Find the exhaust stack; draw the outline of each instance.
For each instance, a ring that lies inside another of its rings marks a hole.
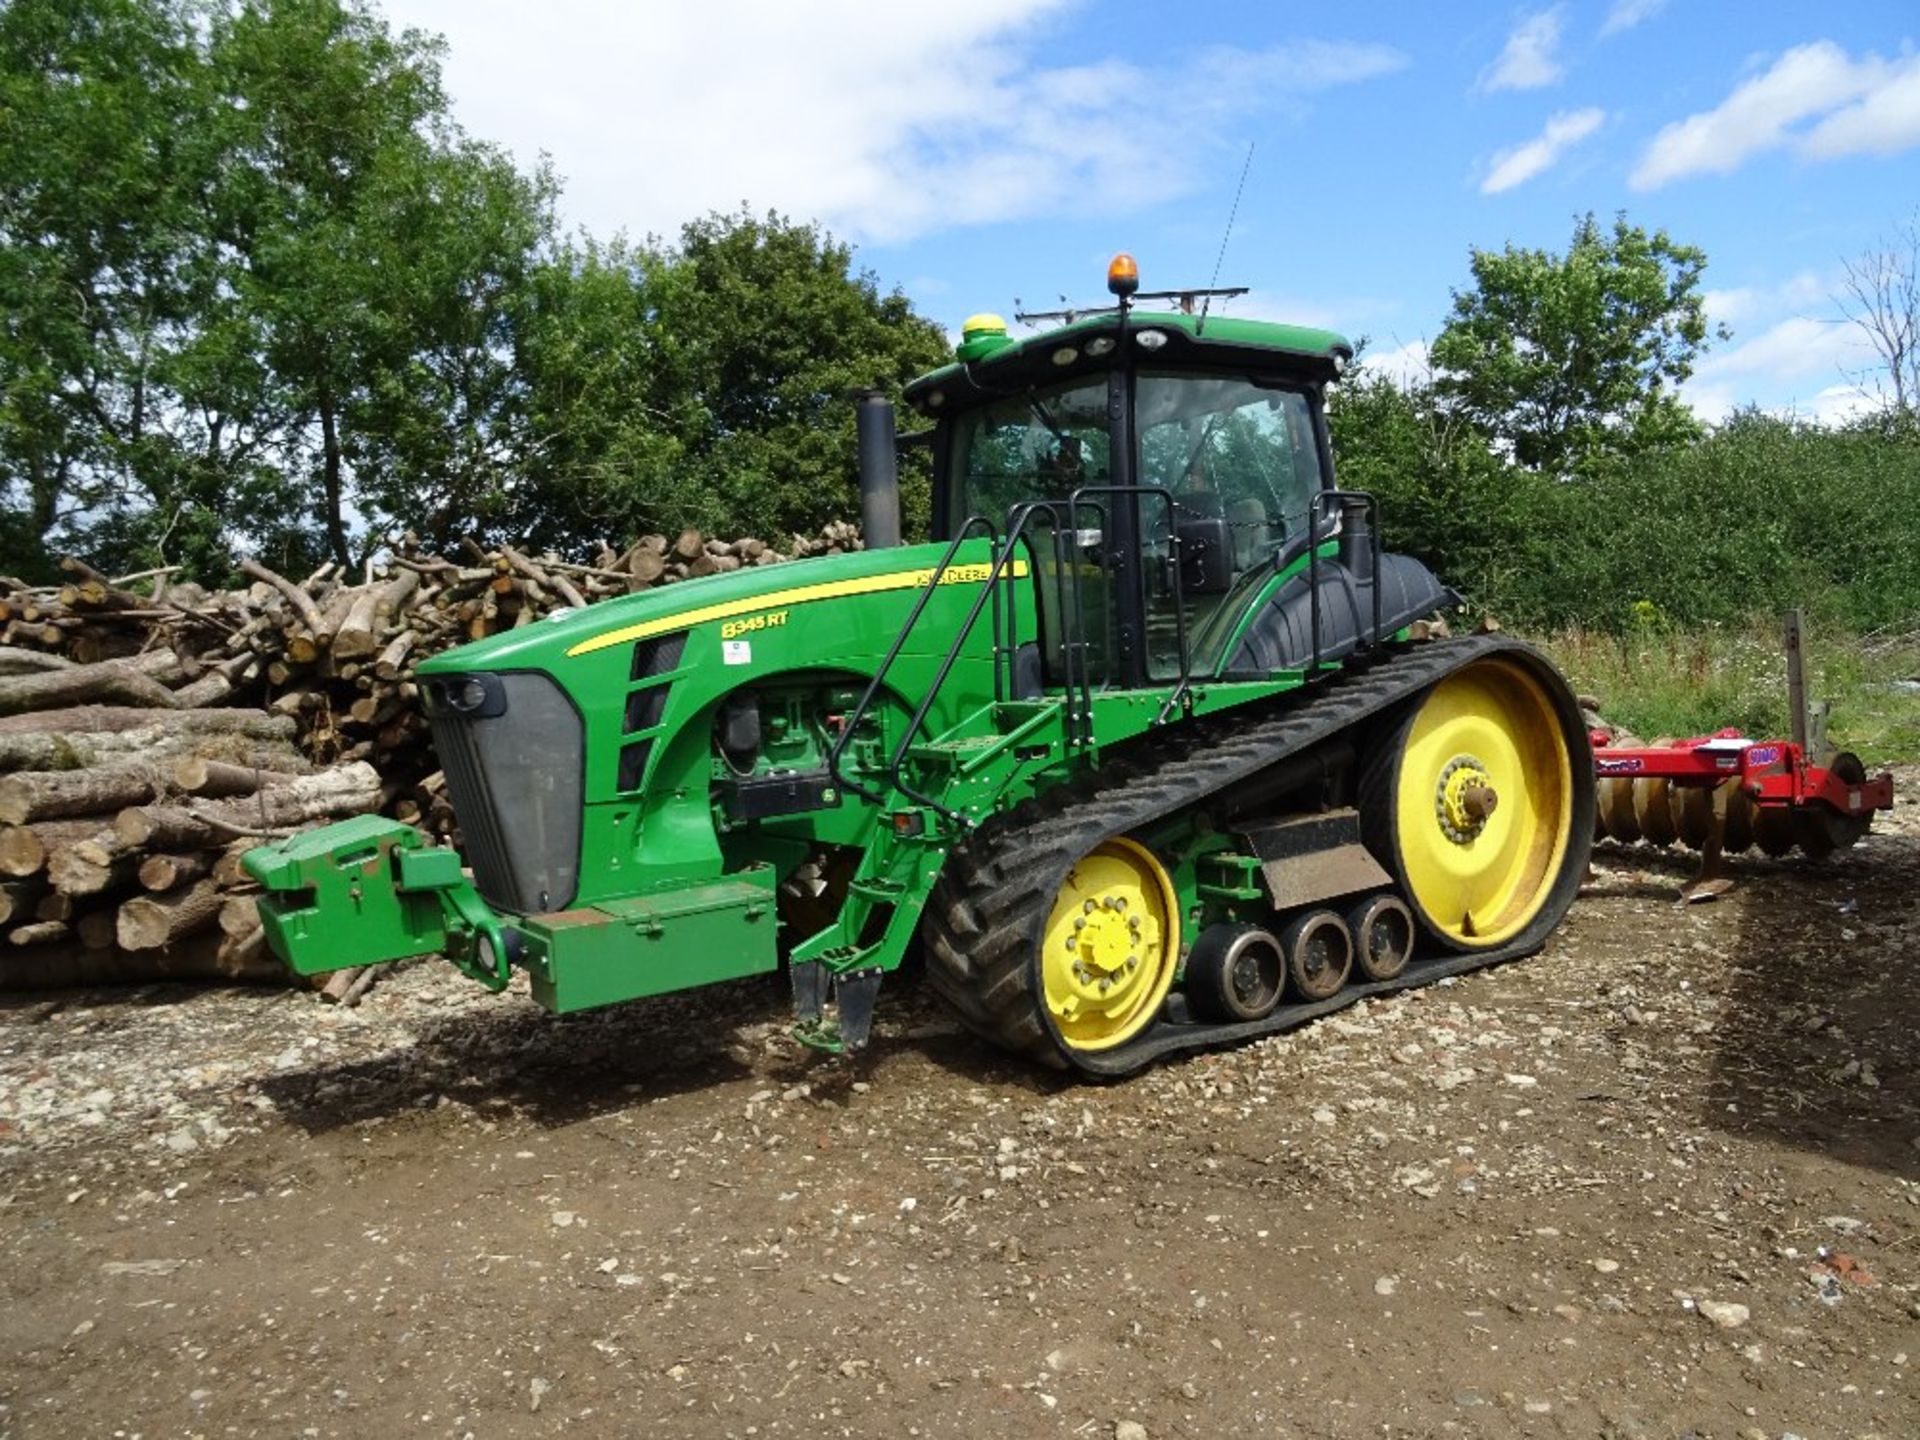
[[[883,391],[863,389],[856,397],[856,428],[864,546],[869,549],[898,547],[902,542],[894,407]]]

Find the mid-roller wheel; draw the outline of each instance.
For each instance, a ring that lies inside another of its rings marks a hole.
[[[1273,1011],[1282,995],[1286,978],[1286,960],[1280,943],[1271,932],[1251,924],[1220,923],[1208,927],[1198,936],[1186,960],[1184,990],[1195,1013],[1205,1019],[1230,1023],[1262,1019]]]
[[[1346,923],[1353,941],[1355,963],[1365,980],[1374,982],[1394,980],[1402,973],[1411,957],[1416,937],[1415,923],[1409,907],[1394,895],[1381,893],[1365,897],[1351,905],[1346,912]]]
[[[1282,927],[1279,939],[1287,957],[1289,978],[1297,998],[1308,1003],[1330,999],[1345,986],[1353,968],[1354,946],[1343,918],[1331,910],[1319,909],[1296,915]]]

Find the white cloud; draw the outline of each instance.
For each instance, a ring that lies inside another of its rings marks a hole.
[[[1857,366],[1864,357],[1864,342],[1857,327],[1840,320],[1825,320],[1800,314],[1778,321],[1754,338],[1721,351],[1709,353],[1695,368],[1695,376],[1703,381],[1729,376],[1764,376],[1774,380],[1789,380],[1808,376],[1833,377],[1846,368]]]
[[[1596,106],[1575,111],[1558,113],[1551,117],[1540,135],[1525,143],[1497,154],[1480,186],[1481,194],[1498,194],[1522,184],[1552,167],[1568,149],[1595,132],[1605,122],[1606,112]]]
[[[1757,402],[1773,413],[1811,418],[1821,423],[1838,423],[1872,407],[1874,401],[1857,379],[1873,365],[1873,355],[1857,327],[1841,320],[1825,320],[1803,313],[1775,319],[1751,339],[1703,357],[1681,394],[1701,418],[1719,422],[1741,403]],[[1772,315],[1794,295],[1805,295],[1818,280],[1804,274],[1776,287],[1709,293],[1710,313]]]
[[[1701,294],[1708,318],[1715,325],[1739,326],[1758,315],[1775,314],[1784,310],[1797,310],[1825,306],[1839,287],[1840,277],[1806,269],[1778,284],[1707,290]]]
[[[1665,8],[1669,0],[1614,0],[1599,33],[1603,38],[1627,31],[1651,18]]]
[[[1213,47],[1152,68],[1112,59],[1050,67],[1037,58],[1063,0],[984,0],[963,7],[873,6],[861,0],[818,0],[803,6],[712,0],[697,6],[637,6],[615,0],[557,6],[550,23],[528,24],[526,7],[511,0],[388,0],[394,20],[448,34],[447,82],[463,123],[476,135],[505,142],[524,160],[546,151],[566,183],[565,213],[594,231],[673,234],[686,219],[747,204],[820,220],[847,238],[893,242],[953,226],[1039,214],[1120,213],[1187,192],[1216,175],[1251,117],[1298,114],[1307,95],[1397,70],[1405,58],[1386,46],[1307,41],[1257,49]]]
[[[1920,143],[1920,56],[1889,62],[1870,52],[1855,60],[1834,43],[1822,40],[1787,51],[1763,73],[1739,85],[1720,105],[1664,127],[1648,146],[1630,179],[1634,189],[1651,189],[1696,174],[1731,172],[1757,153],[1790,146],[1807,159],[1826,159],[1862,152],[1893,153]],[[1808,131],[1793,128],[1816,117],[1826,117]]]
[[[1359,372],[1363,377],[1385,376],[1403,389],[1429,382],[1433,374],[1428,343],[1423,339],[1417,339],[1387,350],[1367,350],[1360,359]]]
[[[1885,408],[1886,400],[1857,384],[1841,384],[1828,387],[1816,393],[1808,404],[1811,418],[1823,425],[1840,425],[1875,413]]]
[[[1712,424],[1723,422],[1741,404],[1738,393],[1731,384],[1723,382],[1708,383],[1690,379],[1681,389],[1681,398],[1700,420]]]
[[[1889,67],[1884,79],[1856,102],[1826,116],[1800,143],[1801,154],[1814,159],[1827,159],[1862,153],[1892,154],[1920,144],[1920,56],[1913,56]]]
[[[1563,17],[1562,7],[1556,7],[1526,16],[1510,34],[1501,53],[1480,77],[1480,88],[1487,91],[1532,89],[1554,84],[1561,76],[1564,69],[1554,54],[1560,39]]]

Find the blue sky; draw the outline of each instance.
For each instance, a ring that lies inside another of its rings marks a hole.
[[[1476,247],[1564,246],[1576,214],[1617,212],[1707,250],[1711,309],[1735,333],[1704,360],[1688,398],[1710,419],[1746,402],[1829,417],[1847,412],[1872,358],[1839,314],[1844,262],[1879,244],[1920,208],[1920,8],[1884,0],[1817,6],[1756,0],[1573,0],[1551,5],[1096,3],[1091,0],[975,0],[967,6],[712,0],[697,6],[549,0],[535,26],[521,0],[386,0],[390,19],[447,36],[446,82],[466,128],[530,160],[544,151],[565,181],[564,218],[595,233],[671,234],[689,217],[746,203],[820,221],[859,247],[860,260],[951,330],[970,312],[1097,299],[1110,252],[1132,250],[1149,289],[1208,283],[1250,143],[1254,156],[1219,280],[1254,288],[1232,311],[1324,324],[1367,338],[1379,365],[1415,372]]]

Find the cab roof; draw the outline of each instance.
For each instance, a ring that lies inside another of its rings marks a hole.
[[[1141,349],[1136,358],[1146,363],[1177,368],[1265,368],[1292,371],[1310,380],[1332,381],[1352,357],[1352,345],[1333,331],[1250,319],[1133,310],[1125,318],[1129,336],[1152,330],[1166,334],[1166,342],[1151,353]],[[905,401],[928,416],[1017,389],[1037,380],[1108,367],[1107,357],[1086,355],[1085,344],[1100,335],[1118,335],[1122,318],[1117,310],[1098,312],[1059,327],[1009,341],[986,357],[952,363],[911,382],[904,391]],[[1057,360],[1058,352],[1069,349],[1081,352],[1067,361]]]

